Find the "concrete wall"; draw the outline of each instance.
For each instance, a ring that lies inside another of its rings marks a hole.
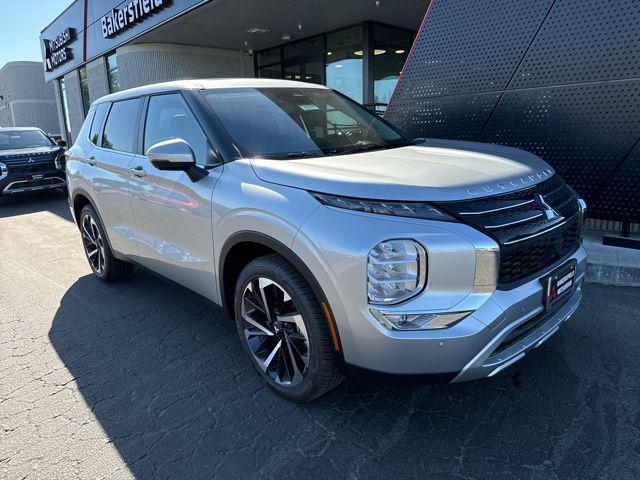
[[[248,54],[237,51],[169,44],[141,44],[125,46],[117,50],[120,85],[122,89],[131,88],[152,83],[182,79],[211,78],[254,77],[253,60]]]
[[[45,83],[42,62],[8,62],[0,71],[0,94],[3,98],[0,102],[0,126],[35,126],[41,128],[47,132],[56,134],[61,132],[56,117],[56,108],[55,91],[53,85]]]

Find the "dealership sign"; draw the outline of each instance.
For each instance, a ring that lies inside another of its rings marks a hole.
[[[104,38],[109,38],[117,35],[125,29],[141,21],[169,4],[169,0],[132,0],[118,8],[112,10],[101,18],[102,33]]]
[[[47,71],[51,71],[66,62],[72,58],[71,49],[66,46],[72,42],[75,36],[75,30],[72,28],[67,28],[52,39],[43,39],[45,50],[45,67]]]

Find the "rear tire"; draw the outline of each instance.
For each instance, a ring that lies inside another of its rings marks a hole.
[[[92,205],[88,204],[83,207],[80,216],[79,225],[86,257],[95,276],[103,282],[108,282],[117,281],[128,277],[132,274],[133,264],[115,258],[107,240],[105,232],[99,217]]]
[[[243,270],[237,280],[235,294],[235,319],[242,346],[259,375],[278,393],[289,400],[298,401],[310,401],[327,393],[338,385],[343,379],[335,364],[333,349],[326,318],[310,286],[293,266],[278,254],[270,254],[251,261]]]

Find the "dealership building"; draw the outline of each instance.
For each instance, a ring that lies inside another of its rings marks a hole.
[[[91,102],[107,93],[156,82],[190,78],[241,77],[280,78],[326,84],[379,113],[410,137],[444,138],[502,144],[529,150],[549,162],[588,203],[590,219],[603,222],[591,224],[606,230],[621,230],[624,236],[640,231],[640,71],[640,0],[609,2],[598,0],[537,0],[533,2],[515,0],[307,0],[76,0],[40,34],[46,80],[55,86],[61,132],[73,142]]]
[[[92,0],[76,0],[40,33],[46,81],[55,85],[61,130],[68,141],[74,141],[91,102],[109,93],[150,83],[192,78],[253,77],[290,79],[325,84],[378,111],[386,107],[428,5],[424,0],[268,0]]]

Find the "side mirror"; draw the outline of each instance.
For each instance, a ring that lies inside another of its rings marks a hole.
[[[149,160],[154,167],[160,170],[169,171],[185,171],[191,180],[195,182],[203,178],[208,175],[208,171],[196,165],[195,156],[192,149],[185,140],[179,138],[175,138],[156,143],[149,148],[146,153]]]
[[[64,140],[59,140],[55,143],[60,147],[67,147],[67,142]]]

